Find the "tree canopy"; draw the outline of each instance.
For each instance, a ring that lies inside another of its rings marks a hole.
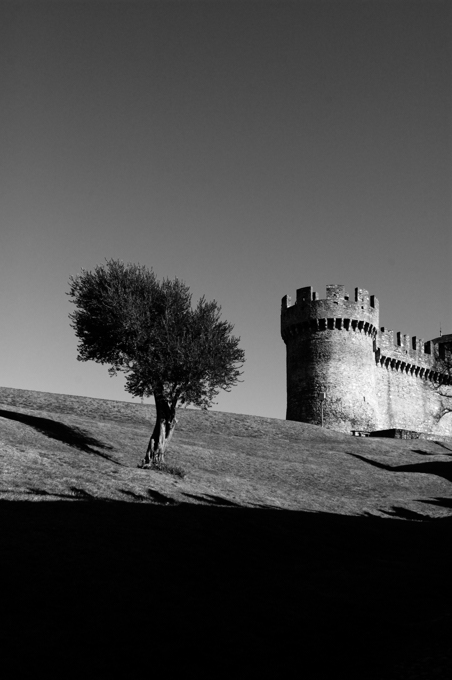
[[[432,384],[433,389],[437,392],[440,398],[440,406],[437,415],[438,421],[448,414],[452,412],[452,335],[449,335],[440,337],[435,345],[435,365],[437,381]]]
[[[204,296],[193,307],[191,292],[187,285],[177,278],[158,280],[152,270],[137,264],[126,264],[118,260],[109,260],[103,265],[99,265],[91,272],[85,270],[70,279],[69,297],[77,309],[69,315],[78,340],[78,359],[82,361],[92,360],[109,366],[110,376],[122,371],[126,377],[126,391],[137,397],[154,396],[157,409],[157,427],[160,421],[174,424],[163,440],[159,429],[162,451],[148,456],[144,464],[150,464],[154,458],[162,459],[166,446],[175,424],[175,410],[179,404],[190,404],[205,408],[210,407],[220,390],[230,390],[239,380],[245,352],[239,348],[239,338],[232,335],[233,324],[221,319],[221,308],[215,300],[208,302]]]

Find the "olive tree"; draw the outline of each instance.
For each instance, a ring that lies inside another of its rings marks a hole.
[[[434,341],[435,373],[435,380],[431,387],[436,391],[440,398],[440,406],[437,415],[438,421],[448,414],[452,412],[452,335],[447,335],[439,338]]]
[[[91,272],[82,269],[80,274],[70,278],[69,296],[76,309],[69,318],[78,339],[78,361],[92,361],[108,365],[111,377],[122,371],[126,378],[126,390],[135,397],[154,397],[156,409],[156,421],[141,467],[161,466],[176,425],[176,409],[182,404],[206,408],[210,406],[221,389],[228,391],[238,382],[244,360],[244,351],[238,347],[240,339],[232,335],[233,325],[221,318],[221,308],[216,301],[207,301],[204,296],[192,307],[192,296],[187,285],[177,278],[158,280],[152,270],[137,264],[127,264],[117,260],[109,260],[103,265],[99,265]]]

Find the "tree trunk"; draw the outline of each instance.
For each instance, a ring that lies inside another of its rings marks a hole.
[[[161,465],[164,461],[165,454],[172,437],[177,421],[175,417],[175,405],[168,403],[167,399],[160,393],[154,393],[156,408],[156,422],[146,452],[145,457],[139,467],[148,468]]]

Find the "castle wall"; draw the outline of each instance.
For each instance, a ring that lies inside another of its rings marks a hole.
[[[378,429],[400,428],[418,431],[431,431],[432,425],[430,414],[433,400],[429,396],[424,381],[414,376],[396,371],[389,368],[383,367],[378,370],[376,383],[378,407]]]
[[[397,428],[452,436],[452,413],[438,419],[441,409],[450,401],[433,388],[440,376],[435,357],[435,345],[445,342],[452,345],[452,335],[428,342],[383,328],[379,329],[379,301],[363,289],[355,289],[354,300],[350,299],[343,286],[332,285],[327,287],[326,299],[319,299],[311,287],[299,288],[295,304],[291,306],[289,297],[282,298],[281,333],[287,347],[287,419],[320,424],[323,410],[323,422],[326,427],[343,431],[362,430],[370,431]],[[446,389],[452,394],[452,385]]]
[[[376,384],[378,408],[378,429],[400,428],[422,432],[452,435],[452,413],[437,419],[447,401],[434,387],[438,376],[432,341],[425,343],[421,340],[412,339],[399,333],[395,334],[382,328],[378,337],[379,345],[376,354]]]

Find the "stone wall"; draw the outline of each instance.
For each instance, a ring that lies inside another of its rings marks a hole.
[[[379,429],[394,428],[403,428],[422,432],[452,435],[452,413],[438,419],[442,409],[448,403],[452,407],[452,400],[446,398],[439,393],[437,388],[439,372],[435,362],[435,347],[439,339],[426,342],[413,340],[411,345],[407,336],[395,335],[395,344],[387,341],[392,337],[386,329],[382,329],[377,340],[379,346],[376,352],[376,381]],[[448,389],[452,396],[452,388]]]
[[[287,347],[287,419],[321,424],[323,404],[323,417],[325,426],[346,431],[353,429],[377,429],[376,408],[375,364],[373,363],[372,338],[362,333],[343,329],[326,329],[322,331],[301,333],[292,338]],[[321,395],[325,393],[327,398],[323,401]]]
[[[287,419],[320,424],[323,416],[323,423],[327,427],[344,431],[357,430],[378,430],[397,428],[452,435],[452,413],[438,420],[437,415],[447,401],[433,388],[441,375],[435,361],[435,354],[440,338],[428,342],[383,328],[379,329],[379,302],[364,289],[356,288],[352,301],[342,285],[329,285],[325,299],[319,299],[311,287],[299,288],[294,306],[287,296],[283,298],[281,316],[281,333],[287,347]]]

